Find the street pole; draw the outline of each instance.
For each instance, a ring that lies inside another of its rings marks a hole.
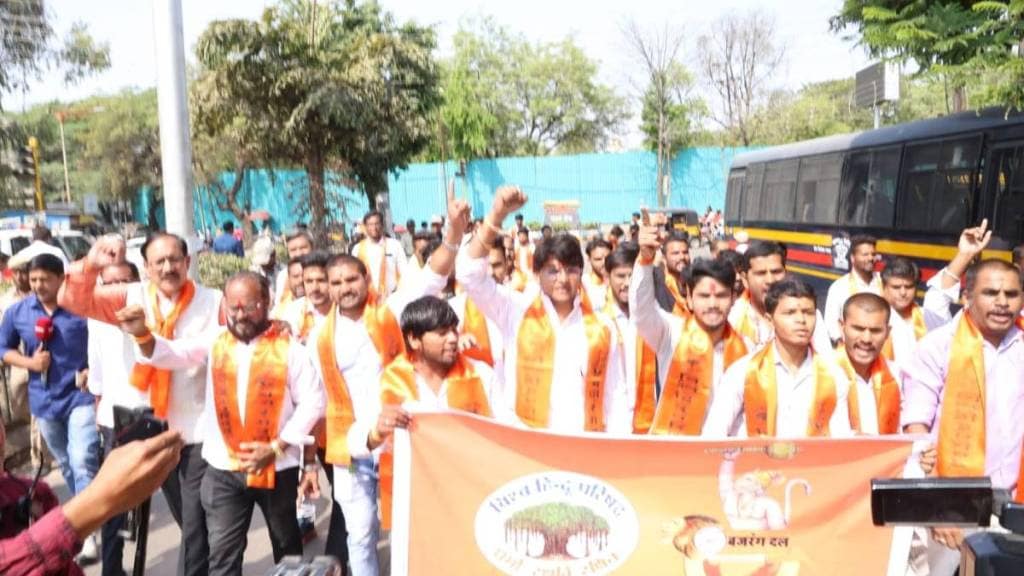
[[[154,36],[156,57],[159,125],[161,153],[163,194],[167,231],[187,238],[193,236],[192,166],[187,99],[181,0],[153,0]]]
[[[64,124],[64,113],[59,111],[56,115],[59,122],[61,144],[65,189],[65,202],[70,205],[71,201],[68,167],[66,153],[66,146]]]

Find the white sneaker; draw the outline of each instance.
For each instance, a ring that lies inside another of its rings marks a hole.
[[[93,533],[84,540],[81,552],[76,556],[76,562],[81,565],[95,564],[99,558],[99,545],[97,536]]]

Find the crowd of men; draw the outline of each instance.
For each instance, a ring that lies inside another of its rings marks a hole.
[[[790,438],[919,433],[934,439],[912,462],[923,475],[991,477],[996,487],[1014,489],[1024,466],[1024,344],[1020,248],[1013,262],[979,258],[992,236],[985,223],[962,232],[956,257],[928,282],[922,306],[914,300],[921,274],[910,260],[894,256],[880,265],[872,237],[851,238],[850,271],[830,287],[823,317],[813,287],[787,273],[787,248],[770,240],[712,247],[713,258],[691,259],[689,237],[666,227],[663,216],[637,213],[628,229],[587,241],[548,229],[534,240],[518,215],[528,199],[519,188],[500,187],[487,215],[472,221],[468,204],[449,192],[447,216],[418,234],[410,222],[398,239],[386,235],[382,215],[371,211],[362,219],[361,239],[345,253],[331,253],[301,229],[285,237],[288,260],[278,271],[264,244],[253,251],[256,267],[230,277],[221,293],[188,278],[190,257],[185,241],[168,233],[153,234],[142,247],[146,281],[125,261],[123,240],[101,237],[86,258],[66,267],[51,254],[34,255],[27,263],[31,293],[7,310],[0,328],[5,362],[29,370],[32,410],[73,494],[85,489],[110,445],[112,406],[149,406],[184,439],[179,458],[162,489],[181,532],[180,566],[184,574],[240,574],[252,510],[258,505],[267,521],[274,560],[304,551],[296,503],[319,492],[322,465],[334,503],[325,547],[357,576],[380,574],[378,543],[391,524],[391,439],[395,429],[409,426],[417,408],[462,410],[518,426],[568,433],[643,434]],[[963,534],[955,528],[924,531],[908,563],[909,573],[943,575],[954,571]],[[117,517],[102,527],[103,574],[123,574]],[[43,315],[52,320],[53,336],[41,344],[34,330]]]

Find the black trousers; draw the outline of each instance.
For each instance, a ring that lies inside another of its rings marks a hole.
[[[118,534],[125,522],[125,515],[121,514],[111,518],[102,526],[101,533],[102,549],[101,553],[102,567],[102,576],[124,576],[123,557],[124,539]],[[112,428],[99,425],[103,461],[113,448],[114,432]]]
[[[202,481],[201,494],[202,503],[207,511],[206,524],[209,531],[209,574],[213,576],[238,576],[242,574],[243,559],[254,506],[258,506],[263,514],[268,528],[275,564],[287,555],[302,555],[302,543],[296,515],[298,476],[298,467],[276,471],[275,488],[271,490],[247,487],[245,474],[208,467]]]
[[[333,465],[325,461],[326,450],[322,448],[317,448],[317,455],[329,482],[330,488],[329,498],[332,506],[329,527],[325,545],[324,555],[334,556],[342,567],[342,574],[347,574],[348,553],[347,538],[347,530],[343,513],[340,506],[333,496]]]
[[[177,573],[181,576],[205,576],[209,571],[209,548],[205,513],[200,495],[200,489],[207,466],[201,455],[202,443],[186,445],[182,450],[179,464],[163,483],[162,490],[173,518],[181,530],[182,545],[179,550],[178,567]]]

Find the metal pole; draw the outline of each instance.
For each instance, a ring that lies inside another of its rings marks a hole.
[[[879,105],[876,102],[873,107],[874,119],[874,129],[879,129],[881,120],[881,110]]]
[[[167,231],[187,238],[193,235],[192,169],[185,71],[185,58],[182,25],[181,0],[153,0],[154,34],[156,58],[158,101],[164,206]]]
[[[62,156],[65,187],[65,202],[70,205],[71,202],[69,176],[67,161],[64,122],[64,117],[63,113],[58,113],[57,117],[59,121]]]

